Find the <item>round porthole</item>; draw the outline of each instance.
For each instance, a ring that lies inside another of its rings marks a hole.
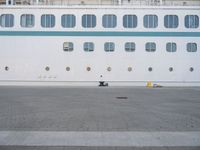
[[[9,67],[7,65],[5,68],[5,71],[9,71]]]
[[[70,67],[66,67],[66,71],[70,71]]]
[[[44,69],[47,71],[51,70],[50,69],[48,66]]]
[[[195,71],[194,70],[193,66],[192,68],[191,66],[189,70],[191,71],[189,72],[191,72]]]
[[[111,72],[110,71],[113,69],[111,67],[107,67],[107,71]]]
[[[171,73],[173,71],[173,67],[170,67],[169,70]]]
[[[148,69],[149,72],[153,71],[153,69],[154,68],[150,67]]]
[[[91,71],[91,68],[89,67],[86,68],[87,71]]]
[[[132,71],[132,67],[128,67],[128,71],[131,72]]]

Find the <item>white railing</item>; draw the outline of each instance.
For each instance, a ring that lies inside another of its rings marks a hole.
[[[126,5],[145,6],[200,6],[200,0],[196,0],[192,1],[191,0],[187,1],[182,1],[178,0],[173,1],[169,0],[170,1],[164,0],[0,0],[0,5],[71,5],[94,5]]]

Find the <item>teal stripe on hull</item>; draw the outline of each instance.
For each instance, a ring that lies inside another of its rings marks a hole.
[[[71,32],[65,31],[67,32],[63,31],[0,31],[0,36],[130,36],[147,37],[145,36],[152,37],[200,37],[200,32],[94,32],[74,31],[76,32],[70,31]]]

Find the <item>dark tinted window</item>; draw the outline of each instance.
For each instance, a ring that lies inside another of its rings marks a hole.
[[[123,18],[123,26],[126,28],[136,28],[137,26],[137,16],[135,15],[124,15]]]
[[[177,15],[166,15],[164,18],[164,26],[167,28],[177,28],[179,23],[179,20]]]
[[[85,28],[94,28],[96,25],[96,16],[91,14],[86,14],[82,16],[82,26]]]
[[[45,14],[41,16],[41,26],[45,28],[51,28],[55,26],[55,16],[51,14]]]
[[[61,20],[62,27],[67,28],[71,28],[75,27],[76,21],[75,15],[69,14],[64,14],[66,15],[62,15]]]
[[[158,25],[158,17],[155,15],[145,15],[143,21],[144,27],[147,28],[156,28]]]
[[[117,19],[116,15],[104,15],[102,20],[102,24],[104,28],[112,28],[116,27],[117,23]]]
[[[13,27],[14,25],[14,15],[10,14],[2,14],[0,17],[0,23],[1,27]]]

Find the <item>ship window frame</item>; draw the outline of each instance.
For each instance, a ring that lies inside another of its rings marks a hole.
[[[136,50],[136,46],[135,42],[126,42],[124,45],[125,51],[128,52],[134,52]]]
[[[32,14],[22,14],[20,19],[20,23],[21,27],[26,28],[31,28],[35,26],[35,16]],[[23,20],[22,22],[24,16],[25,18],[24,22]]]
[[[0,26],[4,28],[10,28],[14,27],[14,15],[12,14],[1,14],[0,19]],[[4,18],[6,19],[2,20],[4,16],[6,17]]]
[[[147,42],[145,45],[145,50],[148,52],[155,52],[156,50],[156,43],[154,42]]]
[[[154,14],[147,14],[149,15],[145,15],[143,18],[143,24],[145,28],[157,28],[158,26],[158,16]]]
[[[126,28],[136,28],[138,23],[138,20],[136,15],[132,14],[125,14],[123,17],[123,27]]]
[[[117,16],[114,14],[104,14],[102,17],[102,26],[105,28],[116,28],[117,24]]]
[[[189,44],[188,42],[186,46],[187,52],[197,52],[197,43],[191,42]]]
[[[54,28],[56,23],[56,19],[55,15],[51,14],[42,14],[41,17],[41,27],[46,28]]]
[[[185,27],[188,28],[198,28],[199,26],[199,17],[196,15],[186,15],[184,19],[185,23]]]
[[[94,50],[94,43],[92,42],[86,42],[83,44],[83,48],[85,52],[93,52]]]
[[[179,24],[179,17],[176,15],[165,15],[164,18],[164,24],[165,28],[178,28]]]
[[[92,14],[86,14],[82,15],[82,27],[85,28],[95,28],[97,23],[96,15]]]
[[[76,25],[76,16],[73,14],[63,14],[61,17],[61,26],[64,28],[74,28]]]
[[[177,50],[177,44],[173,42],[170,42],[166,43],[166,51],[169,52],[176,52]]]
[[[63,45],[63,51],[68,52],[72,52],[74,50],[74,46],[73,42],[64,42]]]
[[[104,51],[107,52],[114,52],[115,50],[115,43],[113,42],[105,42],[104,45]]]

